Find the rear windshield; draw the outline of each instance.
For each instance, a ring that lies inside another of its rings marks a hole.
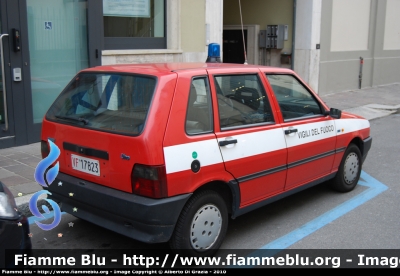
[[[156,84],[156,79],[152,77],[136,75],[112,74],[102,73],[83,73],[76,76],[56,100],[50,108],[46,116],[47,119],[59,121],[64,123],[73,124],[83,127],[110,132],[123,133],[131,135],[137,135],[142,132]]]

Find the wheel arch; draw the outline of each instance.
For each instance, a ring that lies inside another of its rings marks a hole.
[[[228,214],[234,219],[237,209],[238,210],[240,203],[240,192],[238,183],[235,179],[227,183],[223,181],[213,181],[205,184],[201,186],[195,191],[194,191],[192,196],[197,193],[206,190],[212,190],[218,193],[224,200],[226,204],[228,210]]]
[[[359,137],[355,137],[349,142],[348,147],[351,144],[355,144],[360,150],[361,154],[363,154],[362,150],[363,144],[363,142],[361,138]]]
[[[372,137],[370,136],[363,140],[359,137],[355,137],[350,143],[352,143],[356,145],[359,149],[361,154],[362,160],[362,164],[365,161],[372,144]]]

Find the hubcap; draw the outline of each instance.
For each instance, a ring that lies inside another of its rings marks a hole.
[[[218,208],[214,205],[208,204],[210,205],[205,205],[198,210],[193,219],[191,225],[191,234],[190,241],[193,248],[200,250],[209,248],[214,244],[218,237],[222,226],[222,219],[221,214]]]
[[[347,157],[345,161],[344,168],[344,179],[347,184],[352,184],[353,182],[356,178],[358,174],[359,168],[359,162],[357,154],[356,154],[353,152],[352,151]]]

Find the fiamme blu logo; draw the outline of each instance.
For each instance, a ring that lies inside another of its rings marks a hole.
[[[51,166],[58,158],[60,154],[59,148],[50,140],[48,140],[50,147],[50,151],[48,156],[41,161],[39,163],[36,168],[34,176],[36,181],[42,186],[46,187],[50,186],[57,176],[59,171],[59,164],[58,160],[55,165],[51,167]],[[46,231],[50,230],[54,228],[60,223],[61,219],[61,213],[59,205],[51,199],[44,199],[49,203],[53,210],[54,216],[54,221],[50,224],[45,224],[35,221],[35,222],[41,229]],[[38,201],[40,196],[46,194],[51,195],[50,191],[44,190],[35,193],[32,197],[29,202],[29,207],[32,214],[36,217],[41,219],[46,218],[40,212],[37,206]],[[49,208],[45,205],[40,206],[46,214],[50,213]]]

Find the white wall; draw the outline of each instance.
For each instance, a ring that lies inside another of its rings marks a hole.
[[[387,0],[386,13],[385,25],[384,38],[384,50],[400,50],[400,0]]]
[[[371,8],[371,0],[333,0],[332,15],[331,45],[331,51],[352,51],[367,50],[368,48],[370,14]]]
[[[206,8],[205,15],[206,17],[205,22],[210,25],[209,41],[207,42],[211,43],[217,43],[221,45],[222,46],[223,19],[223,0],[206,0]],[[207,43],[205,44],[208,45]]]
[[[295,53],[294,70],[312,87],[314,91],[318,92],[319,71],[320,57],[320,50],[316,49],[316,45],[320,43],[321,25],[321,8],[322,0],[297,0],[296,10],[295,49]]]

